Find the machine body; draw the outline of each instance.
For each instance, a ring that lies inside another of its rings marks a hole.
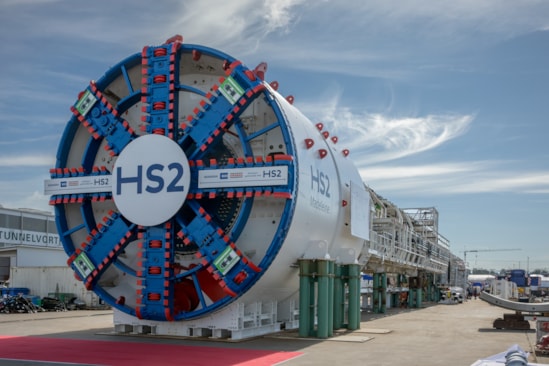
[[[44,187],[55,209],[59,234],[77,278],[114,308],[123,319],[134,318],[142,322],[186,321],[208,318],[209,324],[220,324],[215,318],[231,307],[268,302],[277,306],[297,297],[299,284],[297,260],[301,258],[331,258],[342,263],[355,263],[364,244],[364,233],[369,232],[369,196],[356,169],[348,158],[349,150],[339,149],[337,137],[330,134],[321,123],[312,123],[293,106],[293,97],[282,97],[277,91],[277,83],[264,81],[266,63],[250,69],[231,56],[207,47],[183,43],[177,35],[160,46],[147,47],[116,65],[82,92],[71,109],[73,114],[60,141],[56,165]],[[352,209],[366,211],[366,216],[351,217],[352,201],[361,202]],[[289,311],[275,311],[279,317]]]

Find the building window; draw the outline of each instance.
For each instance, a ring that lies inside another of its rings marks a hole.
[[[21,229],[21,216],[17,216],[5,214],[0,214],[0,227],[8,228],[13,229]]]
[[[46,225],[47,224],[46,220],[27,217],[23,217],[23,225],[22,229],[25,230],[32,231],[45,232],[47,228]]]
[[[56,222],[51,220],[48,220],[47,223],[47,232],[51,234],[57,234],[57,229]]]

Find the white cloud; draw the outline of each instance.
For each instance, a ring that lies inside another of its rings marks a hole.
[[[513,0],[488,0],[480,2],[473,0],[458,1],[442,0],[434,2],[426,0],[383,1],[360,1],[349,1],[342,4],[324,3],[318,6],[329,7],[331,12],[338,11],[348,13],[353,20],[364,19],[357,24],[370,24],[372,28],[380,27],[406,31],[410,25],[415,25],[415,29],[421,32],[427,32],[429,37],[434,37],[454,35],[458,32],[481,34],[513,34],[518,32],[538,30],[547,24],[546,12],[549,8],[548,2],[541,0],[532,0],[525,2],[517,2]]]
[[[49,179],[49,175],[47,169],[28,169],[29,165],[24,165],[23,168],[27,167],[24,171],[15,169],[11,165],[7,168],[0,164],[8,179],[0,180],[0,205],[7,208],[31,208],[48,211],[52,211],[52,207],[49,204],[49,196],[45,196],[43,193],[45,179]]]
[[[371,164],[398,159],[436,148],[448,141],[458,137],[466,133],[474,119],[474,115],[460,115],[448,114],[413,117],[392,117],[377,113],[373,114],[363,111],[355,113],[348,107],[339,105],[339,94],[309,105],[305,105],[303,109],[307,111],[314,111],[315,117],[326,123],[332,133],[337,135],[342,143],[352,151],[355,162],[359,167],[367,164]]]
[[[287,34],[293,25],[299,18],[301,14],[294,10],[298,6],[306,0],[266,0],[262,1],[250,0],[243,0],[236,2],[230,2],[214,0],[192,0],[181,3],[171,16],[171,21],[163,27],[170,30],[174,34],[182,34],[186,43],[204,44],[224,51],[239,57],[256,53],[262,42],[267,36],[275,32]]]
[[[452,174],[459,174],[482,170],[490,166],[491,164],[487,162],[479,162],[475,163],[446,163],[423,165],[413,165],[383,166],[366,167],[359,169],[365,178],[370,179],[382,180],[399,179],[411,177],[421,178],[438,176]]]
[[[16,6],[29,5],[33,5],[35,6],[41,4],[46,4],[50,5],[61,1],[63,0],[4,0],[2,5],[5,7]]]
[[[280,29],[284,31],[295,21],[298,16],[296,12],[294,12],[295,7],[306,1],[304,0],[272,0],[270,1],[266,0],[263,4],[266,9],[266,12],[264,18],[267,22],[266,27],[267,33],[269,33]]]
[[[403,79],[413,70],[424,68],[427,62],[454,67],[435,60],[447,51],[465,47],[473,49],[483,40],[488,39],[497,41],[547,27],[547,4],[541,1],[529,1],[527,5],[508,0],[502,1],[491,0],[482,2],[445,0],[434,2],[425,0],[413,1],[351,1],[343,2],[292,0],[244,0],[233,2],[215,0],[163,1],[161,6],[150,7],[149,2],[133,1],[131,7],[124,3],[108,2],[111,14],[125,13],[114,22],[104,11],[100,1],[77,7],[54,5],[63,1],[33,1],[33,8],[28,0],[20,2],[12,1],[3,6],[9,23],[4,27],[13,29],[13,41],[7,47],[29,47],[26,52],[33,52],[28,41],[35,37],[54,40],[58,47],[68,40],[70,44],[65,52],[73,56],[111,62],[145,44],[160,43],[174,34],[182,34],[186,42],[204,44],[240,57],[258,54],[265,60],[273,62],[284,62],[288,67],[337,72],[354,75],[380,75]],[[82,55],[81,49],[87,45],[101,46],[103,51]],[[392,67],[395,60],[409,60],[398,68]],[[334,68],[334,62],[344,60],[346,67]],[[13,49],[8,49],[5,54],[14,54]],[[84,15],[87,22],[80,21]]]
[[[41,155],[12,156],[0,156],[0,167],[6,168],[7,167],[54,167],[55,163],[55,159],[53,156],[49,156],[41,154]]]
[[[6,147],[11,146],[18,147],[18,145],[33,144],[44,142],[56,142],[60,139],[58,134],[44,134],[42,135],[32,135],[26,138],[12,139],[5,139],[7,140],[0,139],[0,147]],[[6,157],[0,158],[0,162],[3,161],[13,160],[15,158]],[[30,160],[34,158],[32,157],[24,160]],[[0,122],[3,122],[1,118]],[[55,121],[51,121],[52,123]]]
[[[407,79],[433,64],[443,68],[455,70],[460,68],[455,59],[456,51],[477,52],[482,49],[517,36],[545,28],[548,23],[546,15],[549,10],[549,3],[538,1],[529,1],[527,5],[513,1],[467,1],[459,2],[447,0],[434,2],[425,0],[415,1],[357,1],[330,2],[330,1],[295,3],[285,6],[286,2],[272,2],[290,16],[290,21],[279,24],[275,22],[257,22],[263,3],[255,3],[251,9],[246,1],[230,16],[236,20],[237,27],[232,27],[230,22],[214,26],[217,33],[212,42],[218,40],[222,43],[214,43],[223,49],[243,55],[259,52],[265,60],[292,68],[351,75],[386,77],[396,79]],[[203,22],[199,15],[193,18],[195,23]],[[264,35],[274,32],[276,36],[265,38]],[[246,13],[246,20],[241,19],[242,13]],[[286,24],[292,24],[290,33]]]
[[[478,177],[472,177],[471,181],[453,188],[454,193],[473,193],[504,192],[537,193],[541,190],[545,191],[549,190],[549,173],[543,172],[499,171],[494,172],[480,173]]]
[[[475,162],[443,163],[424,165],[411,165],[363,167],[359,169],[364,182],[375,190],[381,190],[386,193],[413,195],[417,194],[430,195],[497,193],[506,192],[528,194],[544,194],[549,193],[549,173],[541,171],[523,171],[517,168],[509,167],[510,162],[498,161],[477,161]]]
[[[349,146],[360,154],[359,164],[373,163],[397,159],[433,149],[452,139],[459,137],[466,132],[473,119],[472,115],[459,116],[447,115],[430,115],[423,117],[392,118],[377,114],[373,115],[365,115],[361,121],[346,120],[336,128],[348,131],[352,134],[353,138]]]
[[[466,134],[475,118],[474,114],[460,115],[449,113],[445,114],[409,117],[393,117],[377,113],[371,114],[366,111],[354,112],[348,107],[340,105],[340,93],[336,91],[334,95],[319,98],[313,103],[302,103],[301,110],[309,112],[314,115],[315,120],[322,121],[331,134],[339,136],[340,144],[351,150],[350,157],[359,170],[365,183],[375,190],[381,190],[385,193],[413,195],[489,193],[494,192],[518,192],[526,194],[541,194],[549,192],[549,173],[544,171],[525,171],[520,165],[520,161],[498,161],[494,160],[472,161],[440,161],[443,156],[429,157],[423,158],[424,164],[406,163],[406,158],[440,147],[450,141]]]
[[[549,29],[548,19],[549,3],[543,0],[517,2],[513,0],[459,1],[442,0],[437,2],[422,0],[387,1],[359,0],[343,2],[294,0],[250,1],[231,2],[216,0],[163,1],[161,5],[151,7],[150,2],[134,1],[131,5],[101,0],[75,7],[63,0],[7,0],[0,5],[0,39],[11,37],[0,54],[11,62],[2,74],[4,88],[0,90],[0,103],[7,104],[14,100],[39,101],[32,110],[43,115],[41,123],[65,123],[70,116],[67,106],[75,100],[67,85],[85,86],[94,73],[64,68],[64,64],[79,64],[84,60],[112,64],[150,42],[158,44],[173,34],[183,34],[185,42],[202,44],[223,50],[247,62],[247,58],[259,58],[290,68],[361,76],[380,76],[392,79],[404,79],[413,71],[429,72],[429,67],[452,68],[454,51],[461,48],[476,53],[483,44],[495,44],[511,37],[542,29]],[[547,174],[539,171],[526,172],[494,162],[426,162],[422,165],[404,165],[404,159],[442,146],[466,134],[476,118],[475,113],[432,112],[402,115],[374,113],[341,105],[337,96],[298,108],[308,115],[318,117],[349,148],[367,183],[385,190],[463,193],[519,190],[526,193],[548,193]],[[54,157],[25,155],[9,156],[4,152],[0,160],[0,167],[54,167]],[[26,121],[17,110],[5,108],[3,121]],[[62,101],[66,117],[54,117],[62,112],[35,108],[56,105]],[[32,70],[32,81],[22,80],[19,67]],[[19,143],[34,143],[44,135],[42,131]],[[48,66],[49,54],[60,58]],[[6,136],[0,146],[10,147],[10,142]],[[103,4],[109,4],[109,14],[105,12]],[[400,166],[388,166],[397,160]]]
[[[50,197],[43,194],[37,191],[33,191],[29,196],[25,196],[8,202],[0,202],[4,207],[11,208],[31,208],[35,209],[49,212],[53,212],[53,207],[49,205],[49,201]]]

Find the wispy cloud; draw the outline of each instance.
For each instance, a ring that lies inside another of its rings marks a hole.
[[[540,194],[549,193],[549,172],[537,171],[525,171],[514,166],[509,162],[497,161],[478,161],[474,162],[444,163],[436,163],[425,165],[403,165],[360,167],[359,170],[364,181],[375,190],[380,189],[385,193],[389,192],[394,194],[449,195],[492,193],[500,193],[505,192],[527,194]]]
[[[84,61],[112,64],[148,43],[159,43],[175,33],[183,34],[186,42],[204,44],[224,51],[242,59],[258,58],[284,65],[285,69],[298,69],[309,72],[381,77],[389,80],[404,79],[414,72],[429,72],[430,68],[459,70],[453,59],[456,50],[474,53],[487,44],[496,44],[506,39],[549,27],[549,1],[530,0],[526,3],[512,0],[462,1],[405,0],[398,3],[368,0],[343,2],[287,0],[225,2],[217,0],[165,1],[162,6],[151,7],[149,2],[135,0],[130,7],[125,3],[101,1],[74,7],[64,0],[7,0],[0,5],[1,40],[7,41],[0,55],[12,62],[1,72],[3,86],[0,90],[0,102],[4,117],[1,121],[25,122],[33,112],[42,115],[41,124],[65,123],[69,116],[68,107],[75,97],[68,88],[73,85],[84,87],[96,72],[65,68],[65,64],[78,65]],[[500,162],[480,161],[426,161],[418,165],[405,164],[405,158],[417,157],[467,135],[477,118],[476,111],[457,112],[451,111],[398,114],[388,111],[372,113],[359,106],[342,105],[337,94],[310,105],[301,103],[299,107],[305,114],[324,122],[352,152],[352,158],[360,169],[367,183],[396,191],[406,189],[458,193],[520,190],[526,193],[547,193],[547,174],[542,171],[525,171]],[[7,156],[5,151],[0,160],[0,167],[50,167],[54,165],[53,157],[18,155]],[[41,102],[43,109],[34,108],[30,113],[19,113],[29,103]],[[43,137],[43,129],[39,136],[30,134],[21,143],[35,143]],[[5,149],[13,145],[5,138],[0,144]],[[23,78],[27,69],[34,71],[29,79]],[[99,4],[109,3],[109,15]],[[14,99],[27,102],[13,108]],[[57,56],[55,62],[41,55]],[[63,109],[50,109],[61,104]],[[46,43],[48,49],[39,49]]]
[[[1,206],[8,208],[30,208],[43,211],[49,212],[53,212],[53,206],[49,206],[49,196],[46,196],[42,193],[36,190],[25,196],[11,196],[7,195],[6,197],[11,197],[6,201],[1,202]]]
[[[265,1],[263,4],[266,9],[264,17],[267,23],[266,26],[267,34],[278,30],[287,31],[289,27],[299,16],[299,14],[293,10],[300,4],[305,2],[305,0],[273,0],[271,1]]]
[[[353,137],[348,145],[359,153],[358,164],[384,162],[405,157],[436,148],[448,141],[464,134],[475,117],[471,115],[460,116],[448,115],[429,115],[421,117],[394,118],[376,114],[374,115],[365,115],[358,121],[351,119],[344,121],[339,120],[336,129],[350,132]],[[349,113],[343,113],[344,118]]]
[[[49,204],[49,196],[45,196],[43,193],[43,181],[49,177],[45,174],[38,174],[28,175],[28,174],[23,177],[11,179],[10,181],[0,180],[0,205],[9,208],[32,208],[51,212],[52,208]]]
[[[452,174],[460,174],[480,171],[492,165],[490,162],[477,162],[475,163],[444,163],[424,165],[402,165],[384,166],[364,167],[360,169],[363,175],[370,180],[374,179],[383,181],[395,179],[401,179],[411,177],[423,179],[426,177],[434,177]]]
[[[354,112],[350,107],[340,105],[338,92],[336,94],[312,104],[303,106],[305,110],[314,112],[315,117],[325,122],[333,133],[338,135],[341,141],[353,151],[353,158],[359,166],[399,159],[433,149],[466,133],[474,119],[474,114],[465,115],[449,114],[419,116],[415,117],[394,117],[377,113],[372,114],[365,111]]]
[[[12,156],[0,156],[0,167],[6,168],[7,167],[53,167],[55,164],[55,158],[52,156],[46,156],[42,154],[40,155]]]
[[[3,2],[3,6],[8,7],[14,6],[29,5],[33,5],[35,6],[41,4],[46,4],[51,5],[51,4],[63,1],[64,0],[6,0]]]
[[[50,142],[55,141],[56,143],[59,139],[59,134],[50,134],[48,135],[39,135],[37,136],[33,135],[29,137],[24,138],[20,138],[16,140],[10,139],[5,140],[0,138],[0,147],[5,146],[23,145],[27,144],[27,149],[29,144],[40,142]]]
[[[473,177],[468,183],[453,187],[455,193],[511,192],[518,193],[537,193],[549,191],[549,172],[536,172],[510,171],[495,171],[477,174],[477,177]]]
[[[459,2],[444,0],[434,3],[428,0],[391,2],[367,1],[348,1],[343,3],[326,1],[286,0],[223,2],[216,0],[188,0],[177,5],[162,25],[162,29],[171,33],[182,33],[188,42],[207,44],[240,57],[253,56],[260,53],[264,60],[293,68],[364,76],[368,75],[398,78],[406,78],[415,72],[435,64],[439,67],[454,69],[458,66],[452,61],[456,50],[470,49],[474,50],[512,37],[546,28],[549,24],[546,16],[549,6],[546,1],[530,0],[528,6],[511,0],[498,1],[492,0],[481,2],[468,0]],[[334,61],[341,63],[345,67],[333,68]]]
[[[300,109],[310,112],[316,119],[322,121],[331,134],[339,136],[340,144],[351,149],[351,158],[359,170],[365,183],[374,189],[395,194],[451,195],[502,192],[510,192],[528,194],[549,192],[549,171],[525,170],[520,161],[489,160],[461,161],[445,161],[440,159],[448,159],[447,155],[423,156],[422,153],[439,148],[453,140],[466,135],[475,119],[475,114],[462,115],[451,113],[436,115],[405,117],[396,117],[377,113],[373,114],[362,110],[357,112],[340,102],[340,92],[336,91],[332,95],[321,97],[312,103],[302,103]],[[410,162],[412,157],[415,157],[415,162]],[[424,163],[417,164],[418,159]]]
[[[301,14],[293,10],[299,5],[305,2],[305,0],[275,0],[267,1],[243,0],[236,2],[224,2],[212,0],[191,0],[180,4],[177,15],[168,26],[174,34],[179,32],[192,43],[204,43],[224,50],[228,52],[234,52],[240,56],[254,53],[264,38],[276,31],[286,35],[294,23],[300,18]]]

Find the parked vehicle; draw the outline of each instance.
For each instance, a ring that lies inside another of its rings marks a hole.
[[[65,303],[56,298],[49,297],[45,297],[43,298],[42,299],[42,307],[47,311],[66,311],[67,307]]]
[[[440,303],[447,304],[451,304],[462,303],[464,298],[463,297],[463,289],[460,287],[451,287],[444,291],[441,291],[441,299]]]
[[[40,311],[40,307],[34,304],[22,295],[18,295],[14,296],[8,295],[0,299],[0,312],[7,313],[34,313]]]

